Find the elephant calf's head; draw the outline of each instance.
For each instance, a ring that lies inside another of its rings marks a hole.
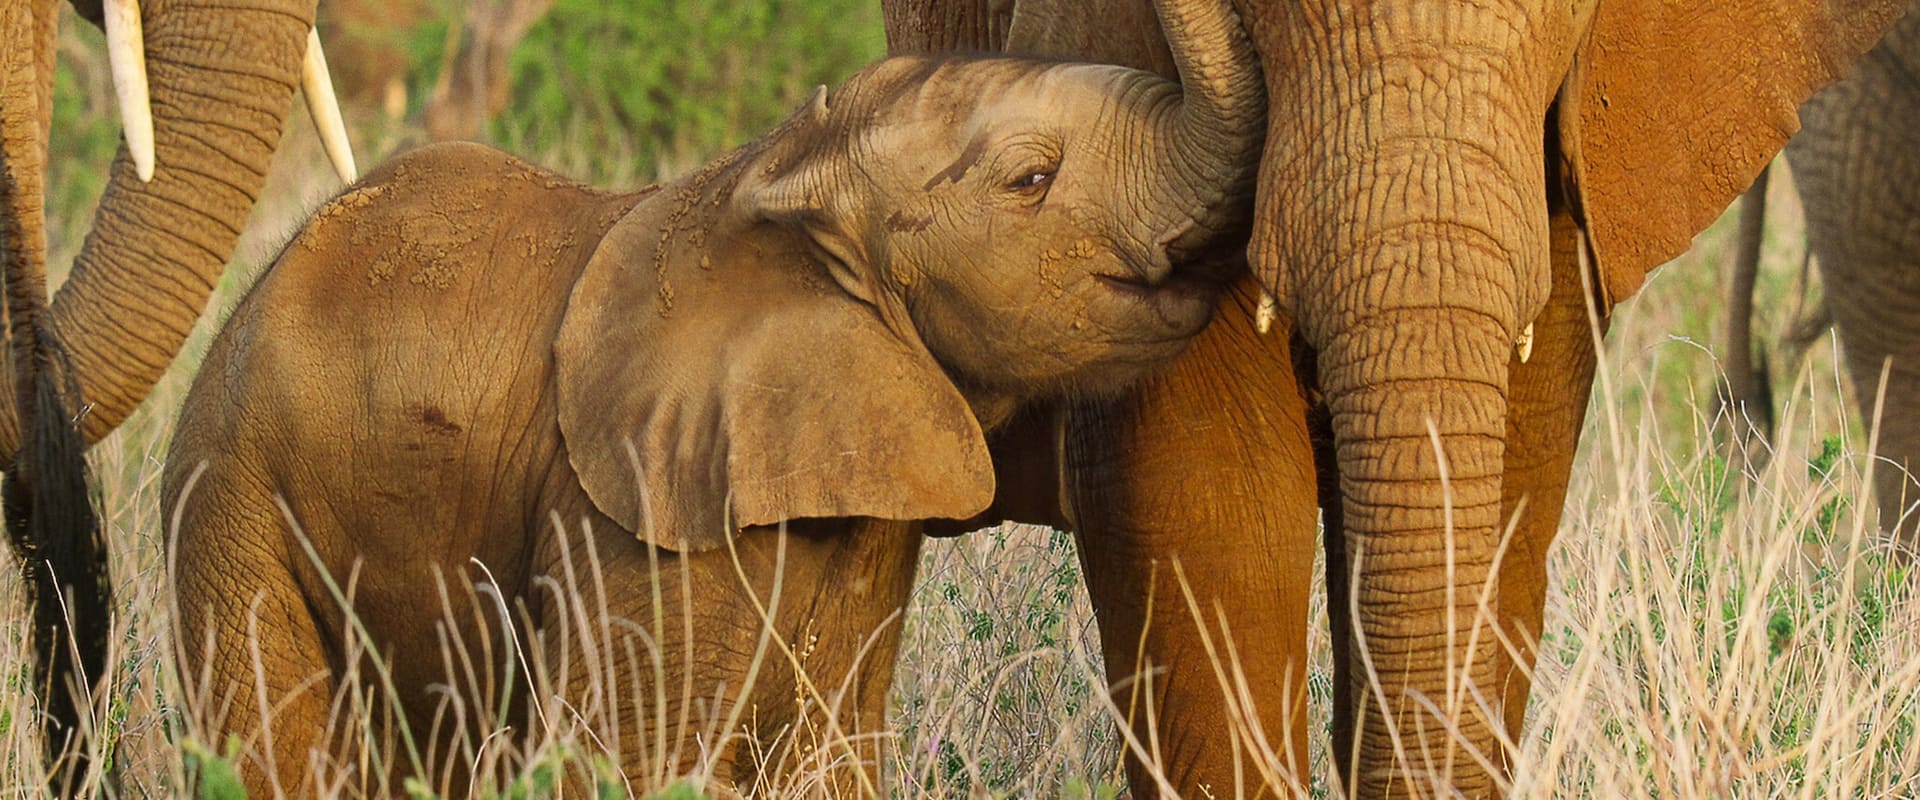
[[[675,550],[718,548],[735,529],[808,517],[967,518],[980,512],[994,495],[994,478],[982,434],[1023,402],[1064,393],[1111,391],[1170,358],[1209,320],[1220,282],[1187,265],[1246,212],[1265,118],[1258,73],[1224,2],[1169,22],[1184,86],[1141,70],[1008,59],[891,59],[860,72],[830,97],[824,91],[771,135],[645,200],[606,233],[573,293],[556,348],[561,426],[573,464],[596,507],[650,541]],[[1214,32],[1208,59],[1197,58],[1185,30]]]
[[[740,196],[767,217],[801,229],[842,287],[877,307],[891,327],[913,330],[959,382],[979,391],[1018,396],[1064,390],[1100,392],[1119,387],[1175,354],[1207,322],[1218,297],[1222,269],[1191,256],[1246,207],[1263,119],[1257,75],[1245,63],[1234,96],[1193,92],[1153,74],[1119,67],[1015,60],[898,58],[873,65],[799,114],[768,146],[777,153]]]

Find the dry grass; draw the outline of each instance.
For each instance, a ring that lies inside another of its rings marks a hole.
[[[1514,789],[1521,796],[1799,796],[1896,797],[1920,794],[1920,618],[1907,568],[1889,558],[1862,516],[1866,437],[1824,338],[1804,362],[1774,371],[1793,376],[1776,457],[1756,477],[1731,474],[1716,444],[1729,424],[1711,413],[1719,302],[1732,227],[1725,220],[1617,314],[1557,548],[1534,706],[1518,742]],[[892,797],[1013,796],[1113,797],[1122,794],[1122,737],[1103,695],[1097,636],[1068,537],[1051,531],[1011,528],[928,545],[897,671],[889,762],[878,791]],[[189,766],[222,744],[195,737],[192,716],[207,702],[175,673],[157,476],[179,399],[212,319],[144,409],[94,453],[121,611],[102,731],[130,797],[188,795]],[[302,121],[295,121],[277,173],[215,306],[223,307],[332,184]],[[19,581],[0,581],[0,605],[12,621],[0,636],[0,670],[12,688],[0,705],[0,793],[33,797],[44,784],[27,682]],[[464,757],[499,767],[502,797],[571,775],[593,775],[599,741],[555,707],[555,719],[529,744],[502,737],[470,742]],[[1763,274],[1761,308],[1796,308],[1800,239],[1788,185],[1775,181],[1774,229]],[[1336,796],[1328,757],[1329,667],[1322,619],[1310,679],[1314,775],[1304,782],[1313,796]],[[381,710],[364,702],[343,704],[339,725],[363,724]],[[758,787],[757,797],[808,796],[805,779],[798,785]],[[615,795],[663,789],[671,775],[644,784],[608,783]],[[791,742],[752,742],[747,750],[772,753]],[[404,134],[380,137],[379,151],[405,142]],[[1775,311],[1769,333],[1787,327],[1786,313]]]

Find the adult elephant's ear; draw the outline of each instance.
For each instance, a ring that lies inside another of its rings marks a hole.
[[[1562,155],[1574,184],[1608,302],[1623,300],[1641,285],[1647,271],[1686,250],[1691,240],[1745,189],[1798,128],[1797,108],[1810,94],[1841,76],[1907,8],[1908,0],[1599,0],[1560,96],[1558,118]]]
[[[861,516],[894,519],[963,518],[983,512],[994,495],[993,473],[980,427],[963,398],[925,348],[891,333],[874,311],[841,290],[810,254],[802,237],[662,236],[675,212],[669,203],[644,203],[613,227],[598,247],[573,292],[555,345],[558,413],[568,457],[589,497],[602,513],[654,545],[681,552],[720,548],[738,528],[804,518]],[[697,251],[692,240],[701,238],[713,253]]]

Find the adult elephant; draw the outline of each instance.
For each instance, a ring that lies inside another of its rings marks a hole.
[[[1005,478],[996,516],[1075,528],[1113,678],[1159,669],[1133,725],[1150,758],[1129,760],[1135,791],[1220,796],[1241,780],[1289,781],[1306,773],[1305,638],[1316,515],[1324,511],[1335,656],[1335,754],[1350,793],[1362,797],[1497,793],[1505,759],[1498,737],[1520,730],[1545,595],[1545,556],[1555,533],[1595,363],[1589,301],[1599,320],[1741,192],[1795,128],[1795,106],[1867,49],[1905,6],[1897,0],[1674,4],[1659,0],[1308,2],[1240,3],[1265,71],[1271,109],[1249,254],[1252,269],[1212,326],[1166,376],[1113,405],[1036,410],[1029,427],[1059,426],[1055,436],[1003,436],[996,455]],[[893,51],[992,47],[1161,65],[1161,44],[1135,1],[1073,4],[976,0],[883,0]],[[1246,681],[1224,692],[1214,664],[1232,658]],[[1284,769],[1266,773],[1261,749],[1277,754]],[[1273,738],[1231,735],[1253,721]],[[1189,579],[1190,598],[1173,584],[1174,565]]]
[[[1920,152],[1914,148],[1914,130],[1920,130],[1920,13],[1909,13],[1858,63],[1853,74],[1809,99],[1800,109],[1802,128],[1784,150],[1806,218],[1807,247],[1823,278],[1822,316],[1833,322],[1854,387],[1859,418],[1871,428],[1877,419],[1874,486],[1881,527],[1910,550],[1920,544],[1920,515],[1912,511],[1920,492],[1912,473],[1920,464],[1920,414],[1910,399],[1920,395],[1920,217]],[[1742,243],[1730,307],[1728,371],[1735,402],[1744,403],[1762,428],[1772,425],[1765,381],[1751,357],[1752,277],[1758,265],[1765,196],[1752,192],[1743,202]],[[1883,367],[1885,409],[1881,406]]]
[[[86,683],[104,672],[109,611],[103,554],[88,511],[80,458],[85,447],[113,430],[141,402],[183,344],[211,293],[261,188],[296,86],[306,75],[310,99],[330,97],[312,29],[314,0],[147,0],[140,9],[130,2],[75,1],[80,16],[106,27],[128,143],[118,154],[89,234],[67,280],[49,304],[45,292],[46,237],[43,192],[51,115],[56,5],[48,0],[0,0],[0,256],[4,257],[11,356],[0,374],[14,401],[0,405],[0,465],[7,473],[7,523],[34,583],[36,684],[64,699],[48,704],[57,729],[47,731],[49,754],[57,756],[90,713]],[[338,126],[326,137],[340,170],[352,172]],[[336,110],[317,104],[315,118],[337,120]],[[58,585],[72,586],[69,604],[58,601]]]

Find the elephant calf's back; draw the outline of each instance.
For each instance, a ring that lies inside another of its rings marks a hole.
[[[429,146],[393,159],[317,211],[304,229],[290,242],[262,284],[262,290],[280,294],[267,302],[277,305],[297,304],[319,312],[327,305],[342,305],[349,320],[380,311],[441,313],[451,323],[480,322],[490,309],[473,306],[494,291],[521,291],[527,305],[563,306],[570,286],[603,232],[636,202],[637,194],[611,194],[587,187],[496,150],[467,143]]]
[[[539,485],[502,486],[495,469],[508,454],[534,474],[558,456],[557,426],[551,422],[551,344],[573,284],[603,231],[632,206],[637,196],[597,192],[483,146],[456,144],[426,147],[396,158],[320,209],[241,302],[214,344],[187,399],[163,491],[171,504],[190,469],[205,463],[212,485],[251,487],[222,501],[272,515],[272,496],[283,496],[330,569],[347,569],[356,558],[372,564],[419,561],[421,538],[436,544],[440,560],[455,564],[485,553],[489,520],[504,506],[523,504]]]

